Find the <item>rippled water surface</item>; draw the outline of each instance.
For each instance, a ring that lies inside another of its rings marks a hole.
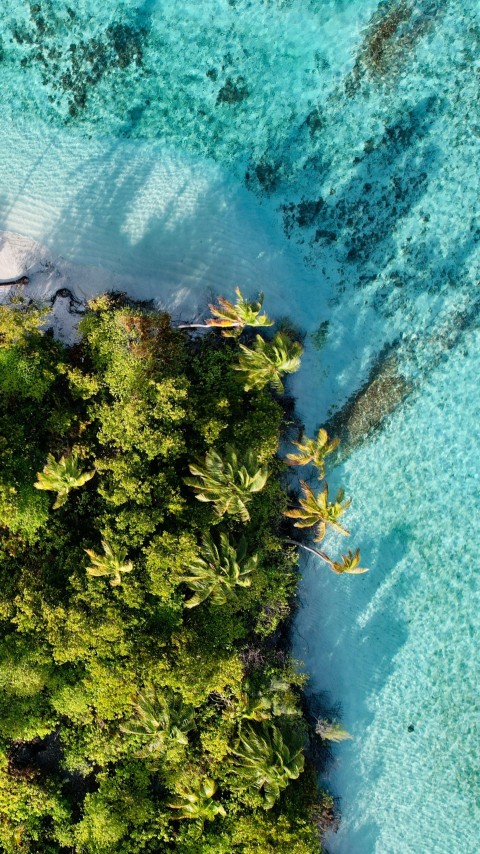
[[[340,798],[344,819],[340,832],[327,843],[332,854],[472,854],[478,850],[478,718],[477,669],[480,409],[478,392],[480,243],[478,208],[480,137],[480,21],[477,0],[179,0],[78,0],[74,4],[58,0],[3,0],[0,27],[0,227],[32,236],[65,256],[115,271],[130,267],[168,279],[178,289],[188,280],[218,290],[238,279],[265,290],[271,313],[288,311],[308,331],[303,373],[295,380],[301,411],[310,430],[329,417],[370,379],[370,392],[357,397],[341,418],[347,456],[333,474],[355,496],[350,527],[372,572],[358,579],[337,579],[312,562],[305,567],[295,646],[312,677],[312,687],[340,702],[353,741],[337,748],[330,782]]]

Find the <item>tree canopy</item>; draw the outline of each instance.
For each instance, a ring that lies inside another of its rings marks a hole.
[[[347,505],[329,504],[326,489],[317,496],[306,487],[297,512],[288,509],[286,466],[277,453],[285,419],[278,393],[284,389],[279,377],[298,368],[301,346],[282,333],[249,348],[248,326],[269,326],[272,322],[261,313],[262,299],[250,303],[238,292],[237,305],[220,298],[209,333],[199,337],[173,327],[169,316],[117,293],[93,299],[79,327],[80,342],[67,348],[45,331],[45,311],[22,303],[0,309],[0,683],[0,849],[8,854],[50,852],[86,854],[152,852],[313,854],[321,849],[314,817],[329,798],[318,790],[308,747],[316,735],[302,712],[302,679],[279,640],[295,596],[297,551],[285,538],[285,513],[305,524],[334,525]],[[322,433],[316,444],[297,444],[303,462],[322,462],[333,447]],[[361,572],[357,551],[336,562],[326,557],[336,573]]]

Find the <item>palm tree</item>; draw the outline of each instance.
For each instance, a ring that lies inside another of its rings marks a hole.
[[[304,465],[313,463],[319,471],[319,477],[323,479],[325,471],[325,466],[324,461],[326,456],[337,448],[340,440],[336,438],[330,441],[327,432],[322,427],[319,431],[315,440],[302,435],[302,440],[298,442],[293,442],[294,446],[298,448],[299,453],[295,453],[287,454],[286,458],[290,465]]]
[[[238,746],[233,752],[236,758],[235,762],[237,779],[233,784],[233,788],[254,788],[263,793],[263,804],[265,809],[270,809],[278,798],[281,790],[287,786],[289,780],[298,778],[304,766],[303,744],[298,739],[291,746],[286,743],[279,729],[271,725],[264,724],[256,727],[248,724],[240,735]]]
[[[227,514],[244,522],[248,521],[250,517],[246,504],[250,502],[253,494],[262,490],[268,478],[268,472],[266,468],[258,466],[257,459],[251,451],[247,453],[241,465],[234,449],[230,447],[226,449],[224,460],[213,448],[207,451],[204,463],[190,464],[189,468],[194,477],[185,478],[185,483],[194,488],[197,492],[196,498],[200,501],[213,503],[215,512],[220,517]]]
[[[47,457],[47,462],[42,472],[37,473],[37,480],[34,485],[37,489],[57,492],[57,497],[52,509],[60,508],[67,500],[69,492],[73,489],[79,488],[94,476],[95,470],[82,472],[77,459],[74,455],[62,456],[58,463],[51,453]]]
[[[93,566],[88,566],[86,570],[89,575],[98,577],[103,576],[113,576],[109,582],[111,586],[116,586],[120,585],[122,581],[121,574],[133,571],[134,567],[133,562],[124,560],[126,559],[126,550],[114,550],[106,540],[102,540],[102,546],[104,551],[104,555],[98,555],[92,550],[84,549],[92,562]]]
[[[341,555],[342,563],[333,560],[324,552],[293,539],[286,539],[285,542],[294,545],[319,557],[328,565],[331,570],[337,574],[362,574],[370,571],[366,568],[362,568],[358,566],[360,559],[360,550],[358,549],[353,553],[349,550],[346,555]]]
[[[250,574],[256,568],[258,561],[258,555],[247,557],[246,541],[242,537],[236,550],[231,544],[228,537],[225,533],[221,533],[219,546],[208,535],[203,538],[202,545],[202,553],[190,563],[189,570],[191,574],[181,578],[194,592],[193,596],[185,602],[185,607],[190,608],[197,606],[210,597],[213,604],[222,605],[233,595],[236,587],[249,587],[251,583]]]
[[[249,301],[244,298],[238,286],[235,290],[238,298],[236,303],[234,304],[222,297],[218,297],[219,308],[213,305],[208,305],[214,317],[208,320],[206,325],[212,327],[218,327],[222,328],[222,334],[226,337],[234,337],[240,334],[245,326],[260,327],[267,327],[273,325],[273,321],[268,318],[266,314],[260,314],[263,303],[263,293],[260,293],[257,301]]]
[[[147,687],[135,697],[132,703],[136,719],[125,726],[120,726],[121,732],[142,736],[146,739],[146,747],[137,753],[139,757],[157,756],[168,752],[169,743],[173,746],[184,745],[188,744],[187,734],[194,726],[194,710],[192,706],[185,705],[180,694],[166,688],[162,698],[158,697],[157,693],[153,687]]]
[[[299,713],[295,703],[290,684],[285,680],[273,678],[267,688],[254,691],[248,679],[244,679],[243,688],[237,702],[225,712],[225,717],[237,721],[240,731],[243,720],[249,720],[259,722],[270,720],[272,717],[298,715]]]
[[[360,550],[357,548],[353,554],[349,549],[346,555],[341,555],[341,562],[331,561],[330,564],[333,571],[338,574],[362,574],[368,572],[368,568],[363,568],[358,565],[360,561]]]
[[[267,384],[271,384],[279,393],[283,393],[282,375],[295,372],[300,368],[300,358],[304,348],[297,342],[292,342],[285,333],[277,332],[272,341],[265,341],[261,336],[257,334],[253,350],[242,343],[240,347],[242,352],[234,369],[243,373],[245,381],[244,390],[248,391],[252,389],[263,389]]]
[[[226,812],[222,804],[212,800],[217,788],[215,782],[210,778],[206,777],[201,780],[195,779],[188,784],[179,785],[179,799],[174,803],[167,804],[171,809],[178,810],[177,819],[190,819],[204,821],[213,821],[217,815],[225,816]]]
[[[264,314],[260,315],[263,302],[263,293],[259,294],[257,301],[249,301],[244,298],[238,286],[235,290],[238,298],[235,304],[222,297],[218,297],[219,307],[210,304],[209,307],[214,317],[209,319],[204,323],[182,324],[177,328],[221,328],[223,337],[238,337],[241,333],[245,326],[260,327],[272,326],[274,322]]]
[[[244,688],[239,697],[235,705],[226,710],[225,717],[229,719],[237,722],[239,731],[241,730],[242,722],[248,720],[259,722],[270,720],[272,716],[271,709],[271,701],[269,696],[261,691],[252,696],[249,692],[250,685],[245,681]]]
[[[300,507],[283,512],[286,517],[298,519],[294,527],[303,528],[317,526],[314,542],[320,542],[325,535],[328,524],[344,536],[350,534],[338,521],[350,504],[350,499],[342,504],[344,495],[343,490],[339,490],[333,503],[328,503],[328,485],[325,485],[323,490],[315,495],[313,491],[305,482],[301,481],[304,497],[299,499]]]
[[[325,719],[319,719],[316,724],[315,731],[322,739],[334,742],[340,742],[348,739],[352,739],[352,736],[344,729],[340,723],[336,722],[330,722]]]
[[[288,681],[278,678],[273,678],[270,684],[272,714],[275,716],[295,716],[299,714],[297,706],[295,702],[295,696]]]

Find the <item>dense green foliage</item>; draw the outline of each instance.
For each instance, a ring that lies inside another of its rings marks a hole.
[[[8,854],[27,852],[152,852],[313,854],[321,849],[312,817],[321,797],[305,749],[312,736],[301,712],[301,680],[277,641],[294,594],[296,550],[283,542],[278,532],[288,501],[281,481],[284,465],[276,455],[284,412],[267,384],[246,383],[238,371],[239,351],[235,336],[225,339],[214,331],[199,339],[172,328],[169,317],[131,304],[119,297],[100,297],[81,321],[81,343],[67,349],[42,331],[43,313],[25,306],[0,309],[0,576],[0,849]],[[257,316],[262,302],[252,308],[254,325],[269,324]]]

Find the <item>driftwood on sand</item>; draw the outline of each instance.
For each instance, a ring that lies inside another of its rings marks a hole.
[[[26,276],[22,276],[17,279],[5,281],[0,281],[0,287],[3,287],[19,285],[25,285],[29,284],[29,278]]]

